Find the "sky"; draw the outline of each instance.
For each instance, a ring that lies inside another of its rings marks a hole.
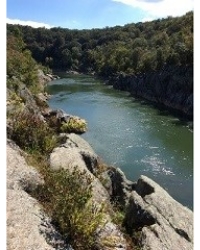
[[[124,25],[130,23],[134,23],[148,21],[169,16],[180,16],[193,9],[194,5],[194,0],[41,0],[7,0],[6,5],[6,9],[7,23],[27,25],[35,27],[44,27],[48,28],[55,27],[60,27],[72,29],[80,29],[103,28],[109,26]]]

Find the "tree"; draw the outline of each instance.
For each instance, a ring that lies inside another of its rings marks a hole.
[[[157,68],[156,66],[157,70],[159,70],[163,67],[165,60],[164,53],[162,49],[160,48],[158,48],[156,53],[157,63]]]
[[[133,50],[132,54],[131,58],[132,56],[132,66],[135,72],[137,71],[139,64],[142,53],[142,49],[137,47]]]

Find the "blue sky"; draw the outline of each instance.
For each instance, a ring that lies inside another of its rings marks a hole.
[[[193,0],[7,0],[7,23],[17,23],[34,26],[56,27],[60,27],[73,29],[98,28],[102,28],[108,26],[123,25],[129,23],[133,23],[147,21],[168,16],[180,16],[193,9]]]

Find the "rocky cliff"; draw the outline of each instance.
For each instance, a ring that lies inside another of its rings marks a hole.
[[[193,119],[193,67],[190,66],[180,67],[165,66],[161,71],[157,72],[151,72],[140,74],[133,75],[121,74],[117,76],[110,79],[108,84],[112,84],[115,89],[117,89],[130,92],[134,97],[140,97],[152,102],[163,106],[177,112],[185,117],[189,119]]]

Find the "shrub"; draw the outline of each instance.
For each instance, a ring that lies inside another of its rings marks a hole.
[[[96,229],[103,224],[102,220],[103,216],[103,205],[97,207],[92,201],[92,192],[91,179],[86,177],[84,172],[80,172],[75,169],[72,173],[67,170],[61,170],[55,172],[51,170],[46,168],[43,172],[44,179],[45,181],[45,185],[39,188],[36,192],[36,197],[43,205],[46,211],[52,219],[54,224],[55,224],[64,237],[66,237],[68,241],[74,249],[86,249],[84,250],[94,249],[95,245],[95,237]],[[83,177],[85,181],[84,186],[82,181]]]
[[[20,112],[16,117],[13,123],[12,139],[23,149],[29,151],[41,151],[41,153],[47,153],[51,152],[54,147],[56,146],[57,142],[57,141],[54,135],[54,131],[43,121],[37,115],[31,114],[27,112]]]
[[[68,121],[64,123],[64,122],[62,123],[61,128],[61,132],[65,132],[69,133],[73,132],[76,133],[82,133],[86,132],[87,128],[87,125],[85,120],[78,118],[74,117],[70,117]]]

